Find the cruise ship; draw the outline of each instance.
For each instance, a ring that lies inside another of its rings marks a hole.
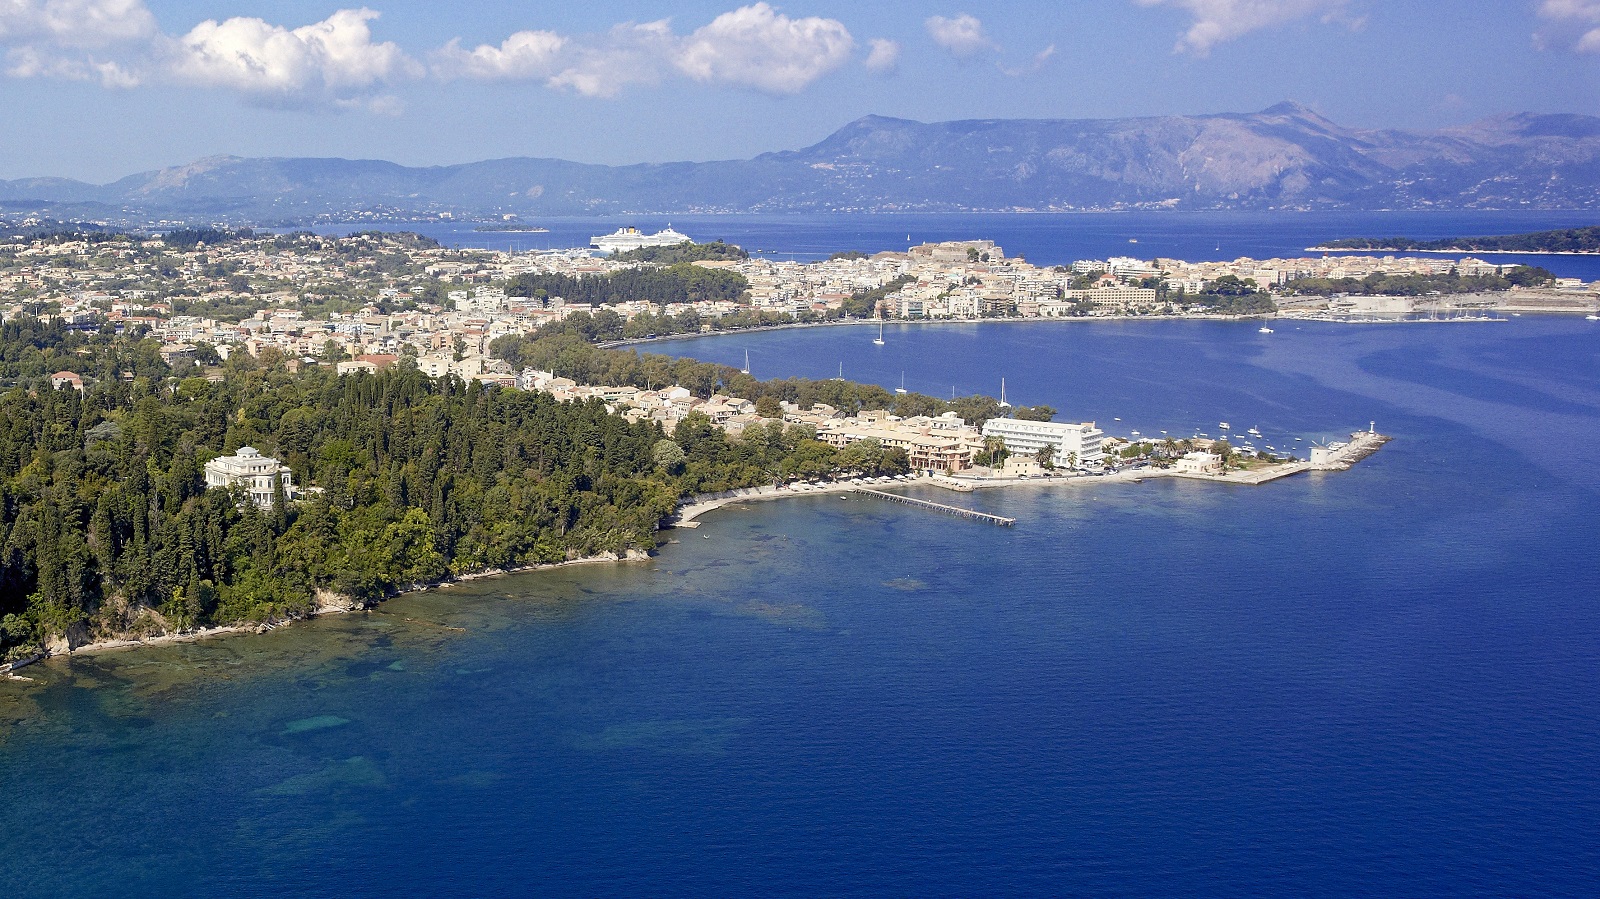
[[[608,253],[624,252],[647,247],[670,246],[693,241],[688,236],[674,230],[670,225],[664,230],[652,235],[648,235],[633,227],[623,227],[608,235],[592,237],[590,247]]]

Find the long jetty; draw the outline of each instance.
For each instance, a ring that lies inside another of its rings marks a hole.
[[[892,501],[1001,526],[1013,526],[1017,519],[999,516],[968,509],[871,489],[857,487],[856,492]]]

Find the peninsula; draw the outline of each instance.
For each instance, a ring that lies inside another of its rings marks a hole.
[[[840,380],[760,380],[729,366],[596,347],[596,314],[579,310],[554,318],[532,333],[501,334],[465,376],[466,349],[434,376],[416,351],[295,356],[270,343],[249,341],[167,354],[146,322],[113,321],[104,311],[80,321],[52,311],[7,313],[0,339],[0,438],[0,654],[19,660],[73,649],[274,623],[335,609],[360,608],[399,592],[483,573],[649,553],[684,499],[771,488],[801,493],[818,485],[919,474],[971,485],[1133,470],[1253,482],[1301,470],[1285,450],[1202,436],[1156,440],[1108,437],[1091,422],[1057,423],[1049,406],[1008,406],[984,395],[943,399]]]
[[[929,473],[965,486],[1096,477],[1119,470],[1260,482],[1318,461],[1291,458],[1290,443],[1254,435],[1149,438],[1105,434],[1092,422],[1055,422],[1056,410],[972,396],[945,399],[840,380],[762,380],[733,367],[599,346],[600,342],[860,317],[956,318],[1267,314],[1281,301],[1321,303],[1314,260],[1270,293],[1252,279],[1280,283],[1262,264],[1105,259],[1048,269],[1032,266],[984,240],[925,245],[904,253],[844,253],[811,265],[757,259],[724,244],[653,247],[603,260],[586,253],[521,253],[451,250],[414,235],[370,232],[339,238],[203,229],[145,235],[46,231],[0,247],[0,519],[0,656],[23,657],[90,644],[273,623],[331,608],[364,606],[400,591],[488,572],[650,552],[662,527],[687,498]],[[1429,274],[1415,262],[1372,260],[1368,279],[1438,279],[1488,289],[1521,273],[1497,267]],[[1343,261],[1340,274],[1369,263]]]
[[[1600,225],[1580,228],[1551,230],[1513,235],[1444,239],[1424,241],[1401,237],[1379,238],[1353,238],[1331,241],[1311,248],[1307,251],[1353,251],[1447,253],[1579,254],[1600,254]]]

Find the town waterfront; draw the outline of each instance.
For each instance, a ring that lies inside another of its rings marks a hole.
[[[16,895],[685,895],[1583,895],[1600,875],[1600,668],[1600,560],[1593,549],[1600,483],[1589,455],[1600,432],[1600,324],[1527,315],[1504,323],[1405,326],[1308,324],[1262,336],[1249,323],[1159,322],[889,328],[882,348],[861,328],[805,329],[680,342],[675,351],[726,361],[749,351],[758,376],[833,374],[923,389],[994,389],[1003,375],[1014,398],[1118,429],[1208,431],[1221,419],[1303,441],[1338,436],[1373,419],[1397,440],[1347,473],[1301,475],[1257,489],[1173,481],[974,492],[960,503],[1019,521],[1000,529],[886,502],[823,496],[722,508],[646,562],[515,575],[399,598],[370,613],[302,623],[265,634],[55,661],[25,670],[33,683],[0,683],[0,880]]]

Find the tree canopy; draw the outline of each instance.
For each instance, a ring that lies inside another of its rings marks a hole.
[[[748,288],[748,282],[737,273],[681,262],[665,268],[628,268],[606,275],[573,276],[547,273],[518,275],[507,282],[505,288],[509,295],[547,299],[559,297],[570,303],[595,305],[642,301],[657,304],[738,300]]]
[[[743,260],[749,258],[749,253],[741,247],[719,240],[706,243],[683,242],[673,245],[640,248],[615,254],[612,258],[618,261],[633,261],[672,265],[685,262]]]

